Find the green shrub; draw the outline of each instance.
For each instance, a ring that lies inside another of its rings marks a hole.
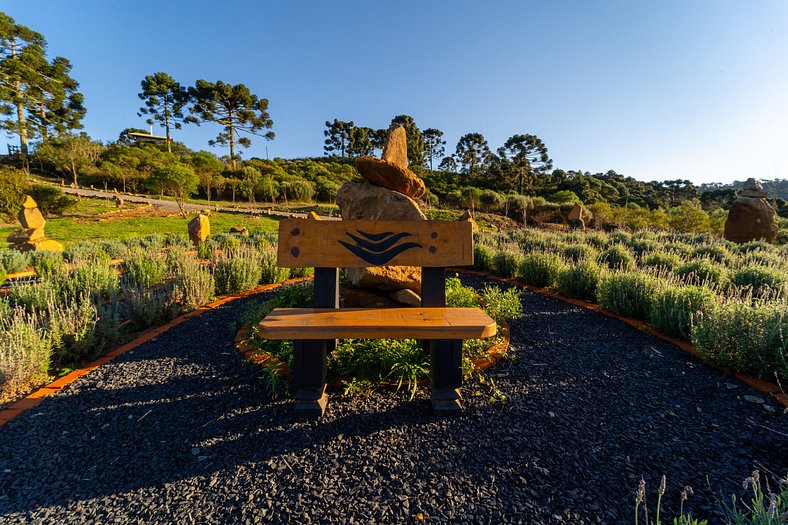
[[[52,283],[48,281],[43,282],[23,283],[13,284],[11,287],[9,297],[12,303],[16,306],[23,307],[31,312],[45,309],[52,297],[57,295],[57,291]]]
[[[713,307],[699,313],[693,324],[692,341],[698,351],[704,358],[733,371],[750,374],[773,380],[775,376],[782,382],[788,381],[788,309],[784,302],[751,304],[750,302],[732,300],[722,303],[715,303]]]
[[[65,275],[67,272],[65,261],[60,253],[48,251],[35,252],[31,262],[38,277],[46,280]]]
[[[52,347],[51,340],[47,332],[41,327],[42,323],[36,314],[29,314],[20,308],[16,308],[11,315],[0,318],[0,380],[0,394],[13,393],[19,386],[24,386],[31,381],[44,377],[49,369]]]
[[[482,291],[482,302],[484,311],[497,322],[514,319],[522,315],[522,305],[521,300],[522,296],[522,292],[514,288],[510,288],[505,291],[498,287],[486,285]]]
[[[664,244],[664,249],[669,253],[674,253],[683,258],[690,257],[693,252],[692,247],[688,245],[681,242],[672,242]]]
[[[522,259],[522,255],[514,251],[510,248],[503,248],[495,253],[493,260],[493,266],[496,274],[502,277],[508,278],[512,278],[516,277]]]
[[[29,191],[29,187],[26,174],[21,170],[4,166],[0,166],[0,216],[4,216],[10,219],[15,218],[24,200],[24,194]]]
[[[459,278],[455,277],[448,277],[446,280],[446,302],[447,306],[456,308],[463,307],[480,307],[478,294],[471,288],[463,286]]]
[[[210,271],[202,270],[196,262],[186,258],[183,263],[179,265],[175,273],[175,278],[173,284],[173,298],[176,302],[180,303],[183,310],[188,311],[193,310],[208,302],[213,296],[215,292],[215,280],[213,275]]]
[[[272,247],[268,247],[262,251],[260,259],[261,275],[259,282],[261,284],[267,284],[283,282],[289,278],[291,274],[291,269],[277,266],[277,251]]]
[[[678,267],[675,271],[676,275],[680,276],[689,284],[706,284],[721,285],[728,281],[728,275],[725,267],[714,263],[706,259],[702,259],[688,262]]]
[[[120,241],[100,241],[99,244],[100,249],[107,254],[110,258],[115,259],[120,259],[124,258],[127,252],[127,246]]]
[[[220,294],[235,293],[255,288],[261,280],[262,270],[260,262],[260,254],[255,250],[244,249],[240,250],[228,250],[219,257],[215,256],[213,265],[217,291]]]
[[[202,260],[211,259],[212,255],[212,247],[210,243],[202,242],[197,245],[197,257]]]
[[[650,239],[645,239],[642,238],[638,239],[634,239],[629,242],[629,247],[635,254],[639,256],[646,252],[651,252],[656,250],[659,248],[659,244],[655,241]]]
[[[742,266],[757,265],[780,269],[788,269],[788,264],[785,263],[788,258],[784,253],[782,256],[775,253],[763,251],[753,251],[744,255],[741,261]]]
[[[557,277],[557,288],[560,293],[569,297],[595,301],[597,285],[601,276],[602,270],[598,264],[592,260],[587,259],[565,267],[560,271]]]
[[[597,287],[597,295],[600,305],[608,310],[620,315],[642,320],[647,318],[659,287],[658,279],[647,274],[636,272],[622,272],[620,273],[613,273],[603,276],[600,280]]]
[[[61,214],[69,209],[74,207],[78,201],[76,198],[66,195],[60,188],[50,185],[33,185],[30,190],[30,195],[36,202],[41,213],[46,217],[55,214]]]
[[[785,292],[786,287],[788,287],[788,274],[784,271],[762,266],[751,266],[741,268],[734,273],[731,280],[734,285],[742,287],[750,287],[756,295],[769,291],[775,292],[779,294]]]
[[[63,251],[62,256],[64,260],[73,264],[81,264],[101,262],[109,262],[110,256],[103,249],[100,243],[92,241],[83,241],[72,245],[68,247]]]
[[[163,323],[172,319],[176,312],[174,298],[167,288],[162,286],[153,288],[132,282],[122,285],[122,291],[124,299],[123,304],[126,318],[139,328],[145,328]]]
[[[586,242],[588,245],[598,249],[603,249],[607,247],[609,243],[609,239],[606,234],[598,233],[591,233],[586,236]]]
[[[668,286],[657,292],[647,320],[661,331],[667,335],[689,339],[691,335],[691,324],[697,313],[709,308],[718,299],[710,289],[702,286]]]
[[[65,300],[72,300],[86,295],[90,296],[94,303],[98,303],[115,298],[119,290],[119,282],[117,270],[106,262],[94,262],[84,264],[65,274],[56,275],[53,279],[53,283],[59,292],[59,296]]]
[[[147,252],[136,249],[130,251],[124,262],[127,277],[139,286],[147,287],[151,287],[165,280],[165,260],[161,257],[160,252]]]
[[[739,253],[746,254],[756,251],[768,252],[772,250],[773,246],[766,241],[760,240],[752,241],[742,244],[738,245],[738,249]]]
[[[559,273],[565,264],[561,258],[555,255],[547,253],[531,253],[524,256],[520,264],[520,278],[527,284],[539,287],[546,288],[554,285]]]
[[[477,243],[474,247],[474,268],[483,271],[489,271],[494,269],[494,263],[495,251],[487,245]]]
[[[289,278],[296,278],[303,277],[314,274],[314,268],[308,267],[304,268],[288,268],[289,274]],[[283,281],[288,278],[284,278]]]
[[[4,267],[0,266],[0,285],[3,285],[6,279],[7,273]]]
[[[670,271],[675,270],[681,263],[681,259],[678,254],[660,251],[654,251],[643,256],[640,261],[642,267],[643,266],[657,268],[663,268]]]
[[[582,260],[594,259],[599,256],[597,250],[590,246],[583,244],[572,244],[565,247],[562,252],[564,258],[570,261],[575,262]]]
[[[613,245],[604,252],[603,253],[600,258],[600,262],[606,264],[608,268],[614,269],[627,270],[633,269],[636,265],[635,259],[631,252],[624,246],[620,245]]]
[[[75,300],[52,302],[48,305],[48,327],[52,342],[52,363],[55,367],[79,363],[88,359],[96,357],[104,350],[104,345],[100,345],[96,338],[96,327],[99,320],[98,309],[86,295]]]
[[[29,254],[13,250],[4,250],[0,252],[0,266],[4,267],[9,274],[24,272],[31,264],[31,258]],[[43,253],[54,253],[52,252],[40,252]]]
[[[696,248],[693,252],[693,257],[701,259],[708,259],[721,264],[726,264],[731,260],[732,254],[724,247],[719,245],[709,244]]]

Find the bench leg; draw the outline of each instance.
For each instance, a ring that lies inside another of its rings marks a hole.
[[[430,359],[432,390],[431,398],[433,413],[437,415],[455,415],[462,412],[459,389],[462,383],[462,340],[431,340],[427,342],[430,352]]]
[[[327,365],[326,360],[328,345],[333,341],[317,340],[294,340],[293,377],[294,387],[296,391],[295,398],[295,413],[297,417],[312,419],[320,418],[324,414],[327,398],[325,392],[325,385]]]

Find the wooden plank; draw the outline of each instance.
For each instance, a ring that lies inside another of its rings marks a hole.
[[[314,221],[302,219],[284,219],[279,223],[278,266],[291,268],[308,267],[333,267],[408,266],[436,267],[473,265],[472,226],[468,221]]]
[[[274,310],[259,323],[260,335],[268,339],[292,339],[301,340],[358,338],[363,339],[466,339],[485,338],[495,335],[497,329],[496,324],[486,313],[476,308],[358,308],[338,309],[316,308],[282,308]]]

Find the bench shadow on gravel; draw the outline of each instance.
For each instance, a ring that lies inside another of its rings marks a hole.
[[[412,402],[403,394],[379,394],[368,400],[331,395],[326,418],[317,422],[295,422],[290,400],[272,400],[259,369],[243,360],[231,343],[237,324],[249,301],[244,299],[193,318],[96,371],[0,429],[0,514],[23,512],[153,487],[194,477],[229,479],[242,466],[249,466],[258,476],[275,468],[288,477],[286,456],[302,454],[304,463],[315,463],[314,454],[331,446],[349,469],[362,469],[388,429],[405,429],[386,445],[388,454],[408,453],[415,466],[409,480],[475,480],[475,484],[499,491],[501,512],[518,512],[516,505],[533,503],[539,514],[560,513],[564,505],[590,517],[606,509],[611,520],[629,515],[633,493],[642,475],[653,490],[663,474],[669,477],[667,504],[676,503],[683,483],[696,488],[695,509],[714,510],[713,492],[734,493],[752,469],[763,464],[782,476],[788,469],[788,439],[758,426],[784,428],[787,415],[768,414],[742,396],[760,394],[713,370],[671,345],[613,319],[536,294],[524,294],[525,316],[510,323],[514,360],[501,363],[486,373],[509,399],[507,404],[490,404],[485,387],[472,379],[463,388],[465,415],[446,421],[432,418],[424,391]],[[415,438],[443,445],[411,450]],[[484,284],[482,278],[462,278],[473,285]],[[713,487],[702,495],[707,475]]]

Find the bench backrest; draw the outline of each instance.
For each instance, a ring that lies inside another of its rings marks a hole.
[[[422,307],[441,307],[446,305],[445,278],[445,266],[473,265],[473,242],[472,225],[465,221],[325,221],[300,219],[284,219],[279,223],[278,266],[292,268],[315,267],[313,308],[339,308],[339,268],[365,267],[386,265],[393,266],[422,266]]]
[[[291,268],[314,267],[333,267],[409,266],[432,267],[463,266],[473,264],[473,246],[472,225],[465,221],[323,221],[299,219],[285,219],[279,223],[278,254],[278,266]]]

